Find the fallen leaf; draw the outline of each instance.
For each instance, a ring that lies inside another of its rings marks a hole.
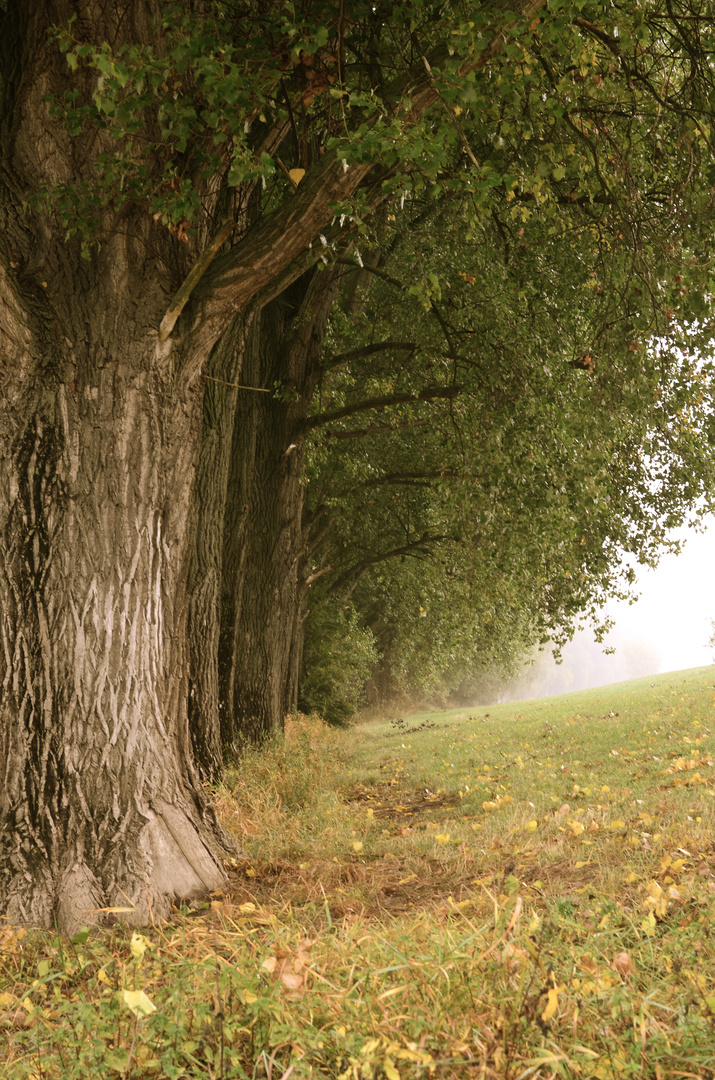
[[[156,1011],[156,1008],[143,990],[138,991],[124,990],[120,994],[120,998],[125,1005],[138,1017],[147,1016]]]
[[[390,1058],[386,1056],[382,1066],[384,1073],[388,1080],[400,1080],[400,1074],[393,1062]]]
[[[560,985],[548,990],[547,995],[547,1003],[542,1013],[542,1021],[547,1022],[554,1016],[558,1009],[558,996],[566,989],[566,985]]]
[[[630,954],[626,951],[620,951],[614,958],[611,964],[611,968],[624,977],[629,977],[633,970],[633,963]]]
[[[151,942],[143,935],[133,932],[130,942],[130,950],[133,958],[140,963],[143,959],[146,949],[151,946]]]

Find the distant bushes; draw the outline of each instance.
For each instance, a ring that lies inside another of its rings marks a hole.
[[[379,659],[374,637],[371,631],[359,626],[357,613],[351,609],[343,609],[333,605],[319,604],[308,616],[299,704],[302,711],[316,713],[333,725],[345,724],[358,710],[362,704],[364,687]]]

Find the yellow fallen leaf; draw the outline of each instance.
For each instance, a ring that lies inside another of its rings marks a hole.
[[[388,1080],[400,1080],[400,1074],[390,1057],[386,1056],[382,1066],[384,1073]]]
[[[542,1013],[542,1019],[545,1023],[554,1016],[558,1009],[558,996],[566,989],[566,985],[560,985],[548,990],[547,995],[547,1003]]]
[[[256,870],[252,867],[247,867],[244,871],[246,877],[250,878],[254,878],[256,875]]]
[[[648,937],[655,935],[656,921],[653,911],[650,911],[645,919],[641,920],[641,926]]]
[[[274,974],[277,964],[277,959],[275,956],[271,956],[266,958],[261,965],[261,970],[265,971],[270,974]]]
[[[289,175],[294,184],[297,186],[305,176],[305,169],[299,168],[294,168],[289,170]]]
[[[239,905],[239,911],[245,914],[249,914],[256,911],[256,905],[251,902],[247,902]]]
[[[435,835],[435,839],[440,845],[444,845],[449,843],[450,837],[450,833],[441,833]]]
[[[360,852],[363,850],[363,846],[362,842],[358,841],[353,841],[352,844],[353,850],[356,852]]]
[[[588,865],[589,860],[580,860],[575,862],[575,868],[578,869],[582,868]]]
[[[148,938],[138,933],[134,932],[132,935],[130,942],[130,950],[132,955],[135,960],[140,962],[143,958],[146,950],[151,944]]]
[[[144,991],[139,991],[123,990],[120,995],[122,1002],[138,1017],[150,1015],[156,1010],[156,1008]]]
[[[244,1003],[249,1004],[255,1003],[258,999],[258,995],[247,989],[244,989],[240,992],[243,999]]]
[[[611,830],[619,830],[625,828],[625,821],[618,819],[614,819],[609,823],[608,828]]]
[[[535,819],[531,819],[525,826],[525,830],[530,832],[534,832],[538,827],[538,821]]]

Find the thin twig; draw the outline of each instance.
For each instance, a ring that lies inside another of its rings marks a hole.
[[[264,392],[269,393],[271,392],[270,388],[262,388],[247,386],[240,384],[225,381],[202,373],[202,377],[214,382],[228,387],[246,390],[251,390],[257,392]]]

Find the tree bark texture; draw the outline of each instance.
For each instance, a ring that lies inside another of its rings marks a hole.
[[[165,916],[176,899],[203,894],[224,882],[221,858],[231,848],[202,789],[193,763],[187,713],[188,659],[187,635],[189,544],[187,524],[201,424],[202,384],[180,377],[190,364],[175,343],[159,344],[158,326],[185,256],[173,238],[141,212],[109,220],[102,248],[87,260],[55,230],[50,215],[23,216],[16,196],[40,179],[71,171],[76,147],[49,121],[44,98],[55,76],[45,41],[48,22],[69,16],[69,6],[29,3],[11,12],[21,49],[12,68],[5,53],[5,78],[15,100],[15,127],[3,126],[3,170],[0,174],[0,226],[3,267],[0,294],[0,907],[13,920],[69,930],[97,919],[101,909],[119,907],[138,923]],[[100,7],[87,3],[80,14],[94,20],[97,36],[120,32],[103,22]],[[134,5],[133,34],[148,26],[151,5]]]
[[[304,491],[302,479],[304,437],[302,431],[318,378],[320,357],[328,315],[339,286],[338,270],[310,271],[262,309],[253,321],[243,360],[241,381],[251,386],[278,388],[272,395],[238,390],[226,513],[219,659],[222,739],[225,749],[236,752],[245,741],[260,742],[282,728],[285,715],[296,702],[301,642],[305,540],[303,525]]]
[[[34,334],[3,395],[2,426],[8,433],[0,469],[0,677],[2,712],[0,808],[0,890],[11,918],[49,926],[56,913],[62,926],[72,926],[103,906],[134,906],[140,918],[165,916],[173,899],[202,893],[221,884],[221,837],[193,770],[186,709],[188,674],[186,639],[188,561],[187,524],[201,397],[196,387],[179,396],[152,349],[116,322],[110,335],[90,321],[82,348],[65,343],[48,354]]]
[[[213,349],[206,369],[202,432],[191,518],[192,547],[189,588],[189,637],[190,659],[189,720],[195,760],[203,780],[214,782],[220,777],[223,765],[220,716],[225,704],[221,702],[219,690],[219,652],[224,538],[226,526],[226,508],[231,470],[233,433],[239,394],[254,392],[239,390],[247,341],[253,338],[250,311],[237,316],[230,330]],[[239,547],[243,537],[235,537]]]

